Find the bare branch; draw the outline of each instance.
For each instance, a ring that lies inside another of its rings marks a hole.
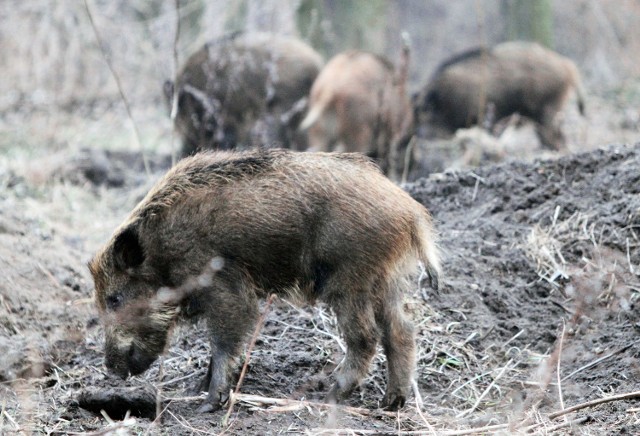
[[[150,177],[150,170],[148,161],[142,144],[137,126],[132,115],[130,104],[124,93],[121,81],[119,76],[115,70],[108,55],[103,43],[103,40],[95,24],[93,16],[87,0],[84,0],[85,7],[100,50],[115,81],[121,98],[125,107],[128,117],[131,122],[133,129],[135,142],[140,150],[146,174]]]
[[[610,402],[625,400],[631,399],[640,398],[640,391],[635,391],[629,393],[621,394],[595,400],[579,404],[548,415],[549,419],[554,419],[560,416],[577,411],[582,409],[596,406],[602,404]]]

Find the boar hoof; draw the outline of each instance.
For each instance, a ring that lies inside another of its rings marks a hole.
[[[206,401],[195,411],[199,414],[210,413],[214,412],[220,409],[223,406],[219,403],[214,403],[207,401]]]
[[[395,411],[401,408],[405,405],[406,401],[406,395],[396,391],[397,392],[391,391],[387,391],[382,401],[381,408],[390,411]]]
[[[204,403],[198,408],[197,413],[207,413],[214,412],[220,409],[228,402],[229,398],[229,393],[218,392],[214,394],[210,393]]]

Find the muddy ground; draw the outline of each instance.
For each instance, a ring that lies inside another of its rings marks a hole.
[[[602,128],[589,136],[589,147],[578,142],[585,130],[611,122],[597,117],[591,126],[578,121],[568,153],[545,160],[517,161],[510,155],[504,163],[434,174],[406,185],[406,189],[431,211],[438,223],[444,255],[444,287],[437,293],[417,285],[405,303],[417,326],[419,347],[417,385],[423,404],[419,409],[414,397],[398,415],[378,411],[384,387],[384,358],[379,352],[360,393],[344,407],[332,408],[308,403],[268,404],[272,398],[321,402],[344,352],[333,316],[323,306],[298,308],[281,299],[273,304],[252,354],[241,392],[260,398],[241,397],[227,420],[224,410],[202,416],[195,413],[200,399],[184,393],[206,370],[208,343],[203,326],[180,326],[163,360],[141,376],[124,382],[107,374],[103,366],[101,326],[92,302],[92,285],[85,263],[171,162],[167,148],[147,151],[150,171],[147,175],[139,152],[95,145],[73,138],[99,136],[90,129],[101,122],[80,124],[87,131],[71,134],[60,127],[71,125],[67,120],[54,125],[29,121],[33,129],[29,134],[4,122],[0,159],[0,389],[0,433],[66,434],[118,430],[135,434],[306,434],[450,434],[465,429],[490,427],[485,431],[595,434],[640,432],[640,403],[637,399],[611,401],[551,419],[550,414],[587,401],[640,390],[640,313],[640,144],[611,145],[588,152],[576,152],[612,142]],[[638,125],[622,126],[622,111],[614,124],[628,138],[638,134]],[[97,394],[118,400],[91,405]],[[100,407],[108,408],[109,420],[99,413]],[[120,422],[129,407],[133,417]],[[101,121],[113,133],[109,118]]]

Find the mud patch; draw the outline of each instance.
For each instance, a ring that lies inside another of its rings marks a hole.
[[[81,391],[78,397],[78,406],[100,416],[103,410],[111,419],[118,420],[123,420],[127,415],[153,420],[156,416],[157,399],[155,390],[149,388],[132,387],[128,388],[90,389]]]

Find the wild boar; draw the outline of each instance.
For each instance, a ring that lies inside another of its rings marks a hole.
[[[284,147],[305,148],[304,144],[296,145],[295,141],[302,141],[304,136],[297,133],[297,128],[306,108],[306,99],[311,86],[323,63],[321,56],[308,45],[297,39],[263,33],[244,34],[237,33],[206,44],[189,58],[177,76],[177,89],[171,81],[165,82],[164,91],[169,107],[173,104],[174,92],[177,92],[177,109],[175,117],[175,128],[182,139],[182,157],[190,155],[201,149],[220,149],[247,148],[260,141]]]
[[[347,346],[345,359],[328,399],[343,400],[363,380],[380,340],[387,358],[387,389],[381,406],[394,410],[406,402],[415,365],[413,326],[403,313],[403,293],[421,262],[433,287],[437,289],[440,264],[432,221],[427,210],[387,178],[366,157],[351,153],[301,153],[285,150],[205,151],[179,162],[151,190],[88,265],[95,283],[97,305],[105,320],[105,360],[107,368],[123,377],[144,372],[166,347],[170,328],[180,314],[187,318],[205,317],[209,326],[212,352],[207,376],[201,386],[209,393],[201,411],[214,410],[228,398],[229,365],[256,319],[258,299],[272,293],[309,302],[323,301],[334,310]],[[154,304],[147,304],[161,288],[176,288],[197,275],[216,257],[223,259],[224,267],[197,290],[177,297],[154,299]]]
[[[490,49],[479,48],[454,56],[439,67],[426,87],[413,98],[416,122],[420,131],[441,129],[451,133],[458,129],[481,124],[488,118],[497,121],[515,113],[533,119],[537,124],[537,133],[543,145],[558,150],[564,146],[565,138],[556,121],[556,115],[564,107],[570,89],[576,90],[579,112],[584,115],[584,94],[578,69],[572,61],[536,43],[515,41],[500,44]]]
[[[336,151],[359,152],[377,160],[384,172],[393,179],[397,178],[398,164],[398,149],[402,141],[408,137],[414,119],[410,101],[405,92],[406,72],[406,64],[408,60],[408,51],[404,51],[405,70],[401,67],[398,75],[393,64],[383,57],[360,51],[349,51],[339,54],[330,60],[317,77],[310,92],[308,113],[300,125],[301,130],[307,130],[309,149],[316,151]]]

